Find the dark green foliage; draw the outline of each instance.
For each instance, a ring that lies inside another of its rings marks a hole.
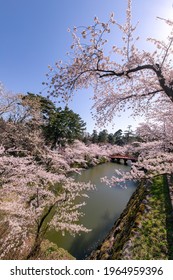
[[[27,93],[28,95],[23,96],[23,100],[28,100],[26,99],[34,100],[38,102],[39,102],[40,108],[40,110],[42,114],[43,120],[49,120],[51,117],[56,111],[57,110],[55,104],[50,100],[49,99],[37,94],[29,93],[29,92]]]
[[[98,143],[98,135],[96,130],[93,130],[93,132],[91,136],[91,139],[92,143]]]
[[[115,143],[115,139],[113,133],[109,133],[111,134],[108,134],[108,143],[113,144]]]
[[[98,138],[98,142],[101,143],[107,143],[108,141],[108,131],[105,129],[99,133]]]
[[[66,143],[71,143],[76,139],[82,139],[84,130],[86,125],[79,115],[75,113],[66,106],[63,110],[60,106],[57,108],[53,102],[47,98],[44,97],[37,94],[29,93],[25,97],[24,95],[23,100],[26,100],[28,97],[31,101],[35,99],[39,104],[39,109],[43,120],[41,128],[42,128],[43,134],[45,138],[46,144],[50,144],[52,148],[55,148],[57,144],[58,145],[63,145]]]
[[[121,129],[120,129],[114,133],[115,144],[118,145],[122,146],[124,143],[123,137],[123,133]]]
[[[67,107],[66,106],[64,110],[60,108],[56,109],[56,111],[50,116],[49,121],[43,128],[44,134],[47,142],[50,142],[53,148],[57,145],[63,145],[66,143],[71,143],[76,139],[80,139],[83,137],[83,133],[85,129],[86,124],[83,121],[78,114],[75,113]]]

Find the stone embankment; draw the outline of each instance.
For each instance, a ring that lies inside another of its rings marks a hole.
[[[92,252],[88,259],[114,260],[115,259],[123,260],[142,259],[173,259],[173,178],[165,175],[154,178],[152,183],[146,182],[141,182],[129,201],[125,209],[118,219],[115,223],[112,229],[97,249]]]
[[[148,211],[147,206],[147,201],[148,192],[149,187],[148,184],[140,184],[136,190],[133,194],[125,209],[118,219],[115,223],[112,229],[109,233],[105,239],[97,249],[92,252],[88,259],[95,259],[99,260],[100,259],[104,260],[115,259],[123,259],[124,254],[128,255],[130,251],[131,244],[133,240],[138,233],[138,227],[140,227],[140,223],[138,221],[138,216],[144,211]],[[131,236],[133,232],[133,239]]]

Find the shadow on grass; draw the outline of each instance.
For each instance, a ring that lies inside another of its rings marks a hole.
[[[169,260],[173,260],[173,207],[171,201],[169,185],[170,183],[173,187],[173,176],[171,179],[170,177],[170,182],[168,184],[168,179],[166,175],[164,177],[164,186],[165,192],[164,190],[165,201],[166,219],[166,226],[167,234],[168,252],[168,258]]]

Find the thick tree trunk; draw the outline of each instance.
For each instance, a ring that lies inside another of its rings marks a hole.
[[[46,232],[48,228],[46,225],[44,229],[43,226],[44,223],[46,218],[47,218],[54,206],[54,205],[55,204],[51,205],[45,214],[41,219],[38,224],[37,229],[35,240],[33,245],[26,259],[31,259],[35,257],[36,257],[40,249],[40,246],[44,238]]]

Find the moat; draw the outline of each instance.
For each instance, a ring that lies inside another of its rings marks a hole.
[[[85,259],[98,245],[104,238],[110,230],[116,220],[120,215],[126,206],[131,196],[136,188],[136,184],[133,182],[127,182],[127,188],[120,186],[116,186],[108,187],[105,183],[101,183],[100,178],[105,176],[110,177],[114,174],[114,169],[120,169],[124,171],[129,171],[129,166],[122,165],[110,162],[82,171],[81,175],[75,174],[75,181],[82,181],[86,182],[91,181],[96,187],[96,189],[91,191],[88,193],[89,197],[86,201],[87,204],[81,209],[85,215],[79,221],[86,227],[93,230],[88,233],[83,233],[74,237],[68,233],[64,236],[60,233],[53,231],[49,232],[47,238],[52,242],[56,243],[60,247],[65,249],[77,259]]]

